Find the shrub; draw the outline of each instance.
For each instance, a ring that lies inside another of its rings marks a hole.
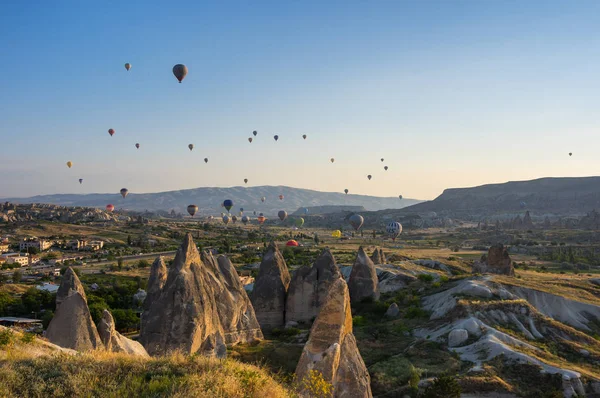
[[[431,385],[426,388],[422,398],[460,398],[461,394],[461,388],[454,376],[445,375],[439,377],[435,379]]]
[[[427,274],[419,274],[418,277],[419,280],[424,282],[428,282],[428,283],[433,281],[434,279],[433,275]]]
[[[5,329],[0,331],[0,347],[3,347],[12,345],[14,341],[14,336],[13,332],[9,329]]]
[[[366,321],[363,316],[354,316],[352,319],[354,328],[355,327],[357,327],[366,325]]]
[[[420,318],[424,318],[428,316],[428,312],[419,307],[414,306],[410,306],[412,307],[409,307],[407,311],[406,310],[405,318],[411,319]]]
[[[333,393],[333,386],[328,382],[324,378],[321,372],[314,370],[310,370],[308,374],[304,377],[300,384],[300,388],[303,392],[307,393],[308,396],[316,398],[325,398],[332,397]]]
[[[25,344],[30,344],[34,342],[35,340],[35,334],[25,332],[27,333],[23,333],[21,337],[21,342]]]

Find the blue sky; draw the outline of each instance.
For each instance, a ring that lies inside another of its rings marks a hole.
[[[328,191],[348,189],[353,193],[431,199],[447,188],[541,177],[599,175],[600,165],[600,30],[598,1],[413,1],[193,2],[115,1],[3,2],[0,6],[0,197],[53,193],[117,192],[124,186],[132,192],[151,192],[207,186],[235,186],[248,177],[250,185],[286,185]],[[178,84],[170,71],[175,63],[186,63],[190,72],[182,84]],[[260,132],[251,145],[247,140],[254,129]],[[128,73],[122,65],[127,61],[133,65]],[[70,170],[64,165],[69,159],[75,164]],[[115,128],[115,137],[108,136],[107,129]]]

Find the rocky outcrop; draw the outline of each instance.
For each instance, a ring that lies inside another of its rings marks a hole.
[[[359,302],[366,298],[379,299],[378,279],[375,267],[372,261],[366,254],[363,248],[360,247],[349,278],[348,286],[350,293],[351,302]]]
[[[61,283],[57,292],[56,301],[56,307],[58,308],[63,301],[74,293],[78,292],[87,303],[87,298],[85,294],[83,286],[80,281],[78,277],[75,273],[71,267],[68,267],[64,274],[62,278]]]
[[[204,251],[201,255],[203,264],[208,268],[216,294],[216,301],[219,317],[225,333],[225,343],[228,345],[251,342],[258,339],[262,339],[263,335],[256,317],[253,307],[234,267],[230,260],[225,256],[219,256],[217,260],[210,252]]]
[[[83,288],[79,279],[70,266],[65,273],[57,294],[57,306],[55,314],[50,323],[46,332],[46,338],[52,343],[62,347],[72,349],[78,351],[88,351],[103,347],[95,325],[90,314],[85,294]]]
[[[283,327],[285,323],[285,306],[287,290],[290,283],[290,277],[286,263],[281,253],[275,244],[271,243],[263,257],[253,289],[251,299],[259,323],[262,329],[270,329],[278,327]]]
[[[506,248],[501,244],[497,244],[490,247],[487,255],[482,256],[481,261],[475,261],[472,269],[473,273],[490,273],[514,276],[514,270],[513,263]]]
[[[145,319],[140,334],[140,341],[150,355],[155,355],[178,351],[188,354],[198,353],[209,356],[215,356],[222,358],[226,356],[225,333],[220,321],[214,282],[214,276],[211,276],[202,262],[198,251],[192,239],[191,234],[187,234],[182,245],[178,250],[173,263],[168,272],[167,278],[157,298],[151,301],[147,310],[143,315]],[[157,285],[153,284],[149,291]]]
[[[468,331],[464,329],[460,328],[456,328],[458,329],[454,329],[449,333],[448,338],[448,346],[451,347],[457,347],[461,345],[468,340],[469,336]]]
[[[400,312],[400,310],[397,304],[396,303],[392,303],[388,308],[385,314],[383,314],[387,317],[394,318],[398,316]]]
[[[158,256],[152,265],[149,278],[148,280],[146,296],[143,303],[141,319],[141,330],[145,330],[147,328],[146,324],[149,317],[149,311],[152,307],[155,301],[159,298],[167,279],[168,271],[162,256]]]
[[[534,228],[534,224],[533,224],[531,216],[529,211],[526,211],[525,215],[523,219],[523,223],[522,227],[525,229],[530,230]]]
[[[323,378],[333,386],[333,397],[372,397],[370,386],[370,377],[356,344],[356,340],[352,332],[352,320],[349,291],[345,281],[341,278],[334,281],[331,287],[327,298],[311,329],[310,336],[304,348],[295,373],[302,387],[305,377],[309,377],[312,371],[316,371],[322,374]],[[307,391],[302,391],[302,396],[309,396]]]
[[[376,265],[385,264],[386,264],[386,258],[384,253],[382,249],[378,247],[377,247],[373,253],[371,257],[372,262]]]
[[[103,315],[98,327],[98,332],[105,349],[111,352],[121,352],[137,356],[148,357],[147,353],[143,346],[138,342],[134,341],[123,336],[115,330],[115,323],[111,313],[107,310],[103,310]]]
[[[325,249],[317,259],[312,267],[304,266],[295,271],[291,280],[287,294],[285,320],[290,321],[307,323],[311,322],[315,319],[329,292],[329,288],[334,281],[342,277],[335,260],[329,249]]]

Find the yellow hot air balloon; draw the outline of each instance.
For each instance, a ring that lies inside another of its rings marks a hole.
[[[65,164],[69,167],[67,168],[71,168],[73,164],[71,161],[69,161]]]
[[[342,234],[340,230],[335,230],[337,231],[333,231],[331,236],[335,238],[339,238],[343,235]]]

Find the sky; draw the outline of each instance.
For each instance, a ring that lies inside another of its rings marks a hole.
[[[433,199],[446,188],[546,177],[599,175],[600,171],[600,1],[352,1],[234,1],[212,2],[180,1],[175,4],[159,1],[8,1],[0,2],[0,198],[41,194],[115,192],[126,186],[130,192],[155,192],[209,186],[235,186],[274,185],[382,196]],[[190,71],[181,85],[172,74],[173,64],[184,63]],[[247,142],[254,129],[259,132],[252,143]],[[133,65],[128,73],[123,66],[127,61]],[[110,138],[107,129],[114,128],[117,134]]]

